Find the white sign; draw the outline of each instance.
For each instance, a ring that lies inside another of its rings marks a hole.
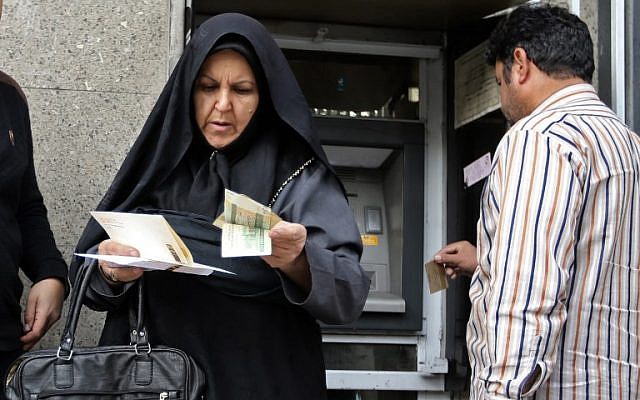
[[[488,176],[491,171],[491,157],[490,153],[487,153],[481,157],[470,164],[463,169],[465,187],[469,187],[476,183],[482,179]]]
[[[454,124],[455,129],[484,115],[499,108],[500,106],[500,100],[495,78],[495,69],[487,65],[484,59],[484,54],[487,42],[485,41],[460,57],[455,62],[455,74],[454,111],[455,113]]]

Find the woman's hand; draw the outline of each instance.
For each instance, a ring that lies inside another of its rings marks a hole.
[[[434,261],[444,266],[446,274],[452,279],[456,279],[460,275],[472,276],[478,264],[477,259],[476,247],[467,241],[459,241],[447,245],[437,252],[434,257]]]
[[[144,271],[144,269],[136,267],[114,267],[112,263],[101,260],[99,262],[99,267],[105,280],[113,286],[133,281],[141,277]],[[122,244],[109,239],[100,243],[98,247],[98,254],[105,255],[114,255],[138,257],[139,253],[135,248],[128,246]]]
[[[20,339],[23,344],[23,350],[27,351],[31,349],[60,317],[64,298],[64,284],[57,278],[48,278],[35,283],[30,290],[28,296],[27,305],[24,311],[24,334]]]
[[[272,245],[272,254],[269,256],[262,256],[263,260],[273,268],[278,268],[292,280],[301,287],[308,290],[311,286],[311,277],[307,260],[304,251],[307,235],[306,229],[303,225],[281,221],[272,228],[269,233]]]

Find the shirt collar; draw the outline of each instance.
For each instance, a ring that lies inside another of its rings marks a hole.
[[[565,87],[555,92],[541,103],[535,109],[530,115],[534,115],[546,110],[552,109],[558,105],[565,105],[568,103],[579,101],[591,100],[600,101],[597,93],[592,85],[587,83],[579,83],[581,84],[576,84]]]

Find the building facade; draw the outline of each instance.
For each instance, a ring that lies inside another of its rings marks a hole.
[[[89,216],[113,178],[119,166],[142,126],[180,52],[191,22],[185,9],[195,0],[124,0],[116,2],[99,2],[84,0],[5,0],[0,29],[0,69],[12,76],[21,84],[28,98],[31,115],[36,169],[56,240],[66,259],[70,259],[75,244]],[[596,50],[597,66],[594,84],[605,101],[636,130],[640,130],[639,52],[637,44],[640,33],[640,7],[632,0],[571,0],[553,2],[564,4],[586,21],[592,33]],[[84,310],[78,331],[78,345],[96,344],[102,325],[103,315]],[[443,323],[436,328],[440,332],[441,356],[445,358],[445,346],[455,328],[447,317],[447,297],[441,296],[437,302],[424,302],[425,313],[436,308]],[[426,168],[425,181],[430,179],[445,184],[451,164],[440,158],[443,168]],[[424,248],[425,259],[450,237],[455,236],[455,229],[442,228],[431,245]],[[62,324],[57,324],[44,338],[39,347],[56,347]],[[431,213],[453,214],[442,204],[434,211],[425,206],[425,225]],[[450,130],[441,114],[433,125],[443,132]],[[436,90],[446,104],[445,86]],[[447,53],[447,39],[442,41],[442,52]],[[456,207],[454,195],[447,207]],[[439,144],[447,145],[444,132]],[[428,110],[422,110],[423,118],[427,119]],[[434,391],[428,398],[441,397]],[[440,106],[441,113],[446,113],[446,107]],[[440,193],[443,204],[447,195]]]

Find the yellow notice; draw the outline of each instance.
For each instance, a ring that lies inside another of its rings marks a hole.
[[[425,264],[425,270],[427,274],[427,278],[430,292],[432,294],[444,289],[448,288],[448,283],[444,267],[434,261],[431,261]]]
[[[378,246],[379,242],[378,235],[361,235],[361,239],[363,244],[363,246]]]

